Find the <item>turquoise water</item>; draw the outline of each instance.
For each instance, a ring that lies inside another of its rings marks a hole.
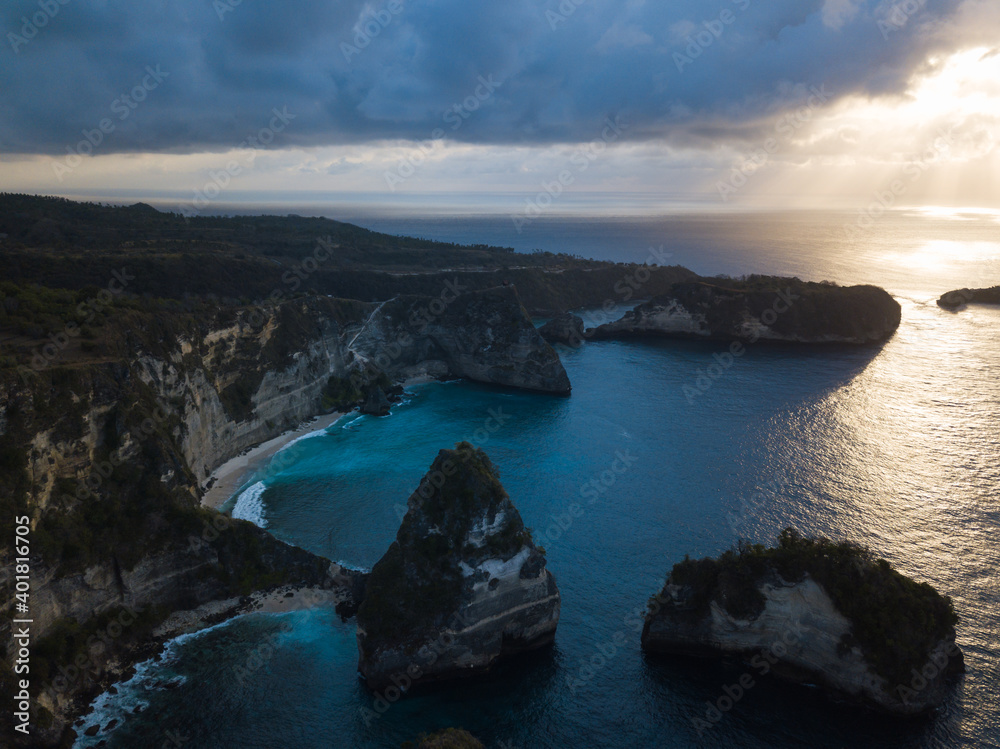
[[[814,746],[827,747],[997,746],[1000,633],[1000,593],[997,588],[1000,466],[1000,389],[996,353],[1000,337],[1000,308],[976,307],[954,315],[934,306],[935,288],[968,285],[970,262],[960,253],[929,274],[893,265],[905,321],[896,336],[882,349],[753,347],[697,397],[686,397],[725,346],[691,342],[601,343],[560,351],[574,387],[571,397],[553,397],[459,382],[417,385],[388,418],[347,416],[321,435],[296,442],[287,469],[265,477],[257,496],[256,520],[286,541],[355,566],[371,567],[395,536],[401,508],[440,448],[467,438],[489,452],[511,497],[546,552],[564,600],[554,648],[510,663],[487,679],[410,696],[374,717],[372,696],[357,682],[354,624],[341,622],[330,609],[243,617],[170,646],[163,662],[142,668],[138,677],[95,705],[99,719],[123,718],[117,730],[77,744],[122,747],[161,745],[168,730],[186,736],[185,747],[394,747],[422,732],[458,724],[476,733],[488,747]],[[761,681],[703,736],[693,723],[745,670],[736,664],[647,661],[640,652],[637,611],[658,588],[671,564],[684,557],[719,553],[740,538],[767,540],[785,526],[867,543],[903,571],[951,595],[962,618],[958,634],[969,668],[938,715],[906,724],[837,705],[814,691]],[[814,279],[851,260],[814,256]],[[968,238],[970,253],[991,253],[979,238]]]

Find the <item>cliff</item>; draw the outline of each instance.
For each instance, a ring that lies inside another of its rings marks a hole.
[[[597,340],[655,336],[728,341],[740,339],[752,344],[761,341],[807,343],[867,344],[885,341],[896,331],[901,319],[901,306],[884,290],[870,286],[841,287],[824,283],[808,283],[793,279],[751,277],[745,280],[726,279],[675,284],[667,295],[657,297],[627,313],[619,320],[587,331],[588,337]]]
[[[286,584],[337,588],[348,600],[359,588],[350,572],[308,552],[285,545],[254,526],[199,507],[200,489],[217,465],[325,410],[351,407],[391,385],[392,378],[423,368],[445,376],[468,376],[488,382],[565,392],[569,382],[552,349],[535,333],[513,290],[469,295],[451,301],[453,318],[443,315],[425,332],[369,303],[312,296],[237,310],[196,301],[191,311],[173,304],[122,299],[110,304],[85,337],[77,333],[53,358],[39,362],[25,354],[6,358],[0,371],[0,506],[4,538],[13,539],[12,518],[28,516],[31,530],[33,669],[36,738],[53,744],[82,701],[123,669],[149,641],[149,633],[172,613]],[[142,617],[106,648],[94,651],[92,638],[125,606]],[[7,309],[25,309],[42,291],[4,288]],[[394,357],[394,345],[412,331],[412,349],[434,357],[432,363]],[[88,672],[53,688],[62,668],[81,657],[92,665]],[[60,312],[61,293],[41,297],[51,312]],[[0,580],[0,594],[13,601],[13,578]],[[399,308],[429,308],[434,300],[413,298]],[[13,548],[0,548],[0,563],[10,570]],[[0,625],[3,642],[10,643],[10,617]],[[9,663],[3,662],[1,679],[10,679]],[[75,309],[76,296],[69,294],[66,303]]]
[[[487,290],[434,298],[402,296],[378,305],[349,345],[364,362],[398,377],[420,374],[461,377],[477,381],[554,393],[568,393],[572,386],[557,354],[535,329],[513,285]]]
[[[851,544],[801,538],[789,529],[782,533],[778,547],[744,546],[717,559],[688,560],[675,565],[662,592],[651,600],[642,635],[642,648],[648,653],[717,657],[729,655],[742,656],[759,675],[771,674],[790,681],[818,683],[836,695],[891,714],[914,715],[941,705],[946,695],[946,678],[962,670],[962,654],[955,643],[956,617],[949,599],[941,596],[928,585],[917,583],[892,570],[886,561],[875,559],[867,550]]]
[[[943,308],[951,310],[959,309],[970,303],[987,304],[1000,304],[1000,286],[990,287],[991,288],[971,289],[967,288],[948,292],[944,294],[937,300],[937,304]]]
[[[454,450],[442,450],[412,496],[395,541],[372,570],[358,615],[359,672],[371,689],[421,684],[470,676],[482,672],[510,654],[541,647],[553,641],[560,611],[560,596],[553,576],[546,568],[544,552],[536,547],[485,453],[461,442]]]

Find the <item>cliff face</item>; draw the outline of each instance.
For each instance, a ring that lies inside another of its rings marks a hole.
[[[642,635],[642,646],[646,653],[703,656],[741,656],[760,676],[770,673],[790,681],[817,683],[842,697],[894,715],[913,715],[932,709],[945,701],[948,676],[962,671],[962,654],[955,643],[954,616],[949,603],[930,588],[905,579],[882,562],[872,562],[860,548],[785,537],[779,550],[752,547],[716,560],[686,561],[676,566],[662,592],[651,600]],[[813,565],[823,584],[805,569]]]
[[[396,298],[378,306],[350,344],[360,358],[391,374],[403,377],[414,374],[448,374],[477,381],[556,393],[568,393],[572,387],[558,356],[535,329],[514,288],[507,286],[484,291],[448,295],[432,298],[405,296]]]
[[[154,625],[172,612],[288,583],[354,589],[356,583],[326,560],[280,542],[254,526],[198,507],[199,488],[218,464],[324,410],[333,380],[372,390],[375,382],[407,371],[393,356],[393,337],[371,335],[374,328],[385,331],[376,305],[314,296],[265,307],[221,311],[210,321],[130,316],[109,337],[120,347],[113,361],[76,362],[33,370],[0,370],[0,487],[6,524],[16,515],[28,515],[32,530],[32,632],[40,654],[33,689],[50,687],[59,666],[75,659],[103,618],[125,606],[146,612],[144,628],[135,627],[100,653],[86,654],[94,665],[90,675],[38,697],[56,736],[75,699],[122,666]],[[507,292],[455,301],[455,318],[437,320],[432,332],[414,336],[413,350],[435,356],[428,368],[441,374],[560,392],[569,388],[565,373],[549,345],[525,332],[531,326],[514,294]],[[12,549],[0,548],[0,563],[9,568]],[[12,595],[10,578],[0,581],[0,594]],[[410,306],[429,306],[432,300],[411,300]],[[408,330],[405,318],[389,334]],[[417,370],[425,363],[415,356],[408,362]]]
[[[765,279],[756,281],[726,280],[675,284],[668,295],[656,298],[627,313],[619,320],[588,331],[587,335],[594,339],[628,338],[650,336],[703,339],[815,343],[867,344],[886,340],[897,330],[901,317],[901,307],[886,291],[872,286],[839,287],[826,284],[806,283],[793,279]]]
[[[442,450],[412,497],[395,541],[372,571],[358,616],[359,671],[371,689],[401,684],[426,683],[469,676],[489,669],[498,659],[517,652],[543,646],[553,641],[560,610],[560,597],[553,577],[546,568],[544,553],[536,547],[485,453],[463,442],[453,450]]]
[[[584,340],[584,321],[579,317],[571,313],[564,313],[549,320],[546,324],[539,328],[539,333],[544,339],[552,344],[561,344],[572,347],[579,347]]]

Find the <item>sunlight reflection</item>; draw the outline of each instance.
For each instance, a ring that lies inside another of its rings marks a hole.
[[[884,257],[891,262],[928,270],[942,269],[958,264],[979,264],[1000,261],[1000,242],[976,241],[930,240],[908,252],[897,252],[889,253]]]

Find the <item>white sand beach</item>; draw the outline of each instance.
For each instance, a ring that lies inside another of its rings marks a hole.
[[[344,415],[341,411],[320,416],[274,438],[258,445],[231,459],[216,469],[208,480],[212,487],[206,491],[201,501],[202,506],[217,509],[232,496],[246,479],[251,474],[282,448],[294,440],[312,432],[324,430]]]

